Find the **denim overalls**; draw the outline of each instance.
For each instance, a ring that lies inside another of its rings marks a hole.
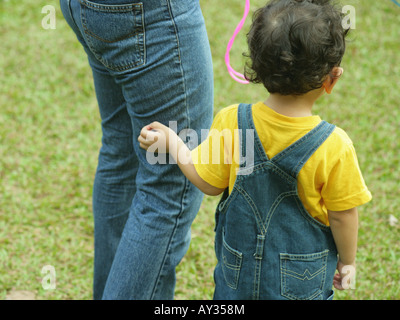
[[[245,154],[246,129],[254,129],[254,165],[248,173],[239,171],[231,195],[226,189],[216,211],[216,232],[215,247],[218,263],[214,272],[215,286],[214,299],[333,299],[332,283],[337,263],[337,251],[330,228],[313,219],[303,206],[297,191],[297,176],[304,164],[333,131],[335,126],[323,121],[303,137],[271,159],[268,159],[254,126],[251,105],[240,104],[238,112],[238,121],[242,155]],[[241,162],[240,170],[249,170]]]

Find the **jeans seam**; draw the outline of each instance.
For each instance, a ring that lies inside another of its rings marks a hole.
[[[71,20],[75,25],[76,28],[78,28],[78,27],[72,13],[71,6],[71,0],[66,0],[67,2],[68,12],[70,16]]]
[[[180,48],[178,33],[177,27],[175,22],[171,7],[170,0],[166,0],[166,4],[168,12],[169,17],[172,23],[174,31],[174,34],[176,38],[176,41],[177,47],[176,47],[178,54],[179,61],[181,61]]]
[[[266,234],[267,229],[265,227],[263,223],[262,218],[260,214],[256,205],[253,200],[250,196],[244,189],[239,186],[235,186],[236,190],[242,195],[248,204],[251,208],[256,219],[256,222],[259,228],[262,235]]]
[[[169,0],[167,0],[166,3],[167,8],[169,17],[172,23],[175,36],[176,40],[176,49],[178,56],[179,66],[183,89],[184,100],[184,104],[186,112],[187,123],[186,128],[190,128],[190,120],[187,103],[186,84],[182,63],[181,56],[179,39],[177,27],[172,12],[171,5]],[[180,203],[181,205],[180,212],[176,218],[175,225],[168,244],[168,248],[166,251],[154,288],[152,295],[152,299],[157,291],[158,286],[162,277],[162,271],[165,265],[166,260],[168,255],[170,255],[172,246],[174,241],[175,235],[179,225],[179,221],[184,211],[184,200],[187,194],[190,187],[187,179],[185,178],[184,189]]]
[[[298,191],[296,191],[296,196],[295,198],[297,206],[301,214],[306,220],[308,222],[312,225],[315,226],[321,230],[325,232],[330,232],[331,230],[329,226],[323,224],[317,220],[305,209],[304,205],[300,199],[298,195]]]
[[[275,200],[268,212],[264,226],[265,230],[265,234],[267,234],[269,226],[270,221],[276,210],[280,204],[285,198],[296,195],[296,192],[294,191],[290,191],[282,193],[281,193]]]
[[[179,223],[179,221],[183,213],[184,201],[189,190],[190,186],[187,179],[185,179],[184,190],[180,202],[181,207],[180,212],[176,218],[174,227],[173,231],[169,240],[168,246],[161,265],[159,273],[151,296],[153,298],[156,293],[159,284],[162,277],[162,271],[165,265],[166,259],[170,253],[174,239]],[[172,23],[175,35],[176,41],[176,48],[178,56],[179,66],[181,76],[184,95],[184,104],[186,111],[187,124],[186,128],[190,128],[190,120],[188,112],[187,99],[186,88],[186,84],[182,64],[179,39],[177,27],[172,12],[171,5],[169,0],[167,0],[166,3],[167,8],[169,17]]]
[[[121,5],[106,5],[94,3],[91,2],[86,0],[78,0],[80,3],[95,10],[99,10],[105,12],[124,12],[136,10],[141,10],[142,5],[141,3],[137,3]]]
[[[297,180],[283,169],[277,164],[271,161],[269,161],[270,167],[273,172],[277,174],[283,179],[289,183],[297,183]]]
[[[179,222],[181,217],[184,212],[184,199],[190,186],[187,179],[185,177],[184,189],[180,203],[180,209],[179,213],[176,217],[174,224],[174,227],[168,242],[167,248],[164,255],[155,283],[153,290],[151,294],[151,299],[153,299],[156,294],[158,290],[159,284],[163,282],[161,281],[160,281],[163,277],[164,276],[162,272],[166,263],[167,259],[167,257],[171,255],[171,249],[172,249],[175,238],[176,232],[180,224]],[[175,265],[174,268],[176,267]]]
[[[191,130],[189,110],[187,102],[187,92],[185,76],[184,68],[183,68],[181,52],[180,48],[180,44],[178,28],[176,24],[175,19],[173,14],[170,0],[167,0],[166,3],[168,11],[169,17],[172,23],[176,40],[176,49],[178,54],[179,68],[181,73],[182,79],[182,83],[184,95],[184,104],[186,112],[187,124],[186,128]]]
[[[293,168],[292,173],[293,176],[297,176],[299,172],[300,172],[299,167],[301,167],[305,164],[304,159],[310,158],[310,154],[311,155],[317,150],[313,148],[306,153],[305,153],[296,166]],[[323,131],[319,139],[317,140],[316,145],[320,146],[327,138],[329,134],[330,134],[328,124],[326,130],[323,126],[322,129],[319,129],[320,132],[323,129],[325,129],[325,131]]]

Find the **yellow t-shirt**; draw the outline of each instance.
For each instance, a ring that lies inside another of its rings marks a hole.
[[[327,211],[344,211],[361,205],[371,200],[371,194],[366,186],[359,167],[355,150],[352,141],[342,129],[336,127],[334,131],[328,138],[316,151],[305,164],[298,175],[298,190],[299,196],[308,212],[316,219],[325,225],[329,225]],[[238,104],[220,110],[214,120],[207,139],[192,152],[192,158],[197,172],[201,178],[211,185],[222,189],[228,187],[231,193],[236,179],[236,173],[239,168],[239,148],[237,112]],[[255,128],[267,155],[271,159],[313,129],[321,120],[320,116],[298,117],[288,117],[275,112],[260,101],[252,106],[253,117]]]

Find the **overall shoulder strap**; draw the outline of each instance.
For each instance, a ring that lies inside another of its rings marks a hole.
[[[239,141],[239,145],[241,150],[240,159],[240,167],[248,167],[250,163],[254,164],[268,160],[263,147],[256,130],[254,124],[252,113],[252,104],[240,104],[238,108],[238,117]]]
[[[333,125],[325,121],[321,121],[316,127],[283,151],[270,160],[295,178],[297,178],[298,175],[303,166],[319,147],[322,145],[335,129],[335,125]]]

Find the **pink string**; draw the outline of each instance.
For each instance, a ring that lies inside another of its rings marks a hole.
[[[244,75],[236,71],[231,67],[230,62],[230,51],[237,35],[241,30],[242,29],[247,17],[250,10],[250,0],[246,0],[245,8],[243,17],[242,19],[237,26],[235,30],[233,35],[228,43],[226,52],[225,57],[225,62],[229,73],[232,78],[236,81],[243,84],[248,84],[249,82],[244,76]]]

